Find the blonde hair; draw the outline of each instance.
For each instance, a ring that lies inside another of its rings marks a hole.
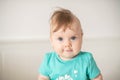
[[[68,28],[72,29],[71,28],[72,23],[76,21],[80,24],[80,22],[78,18],[69,10],[67,9],[59,8],[59,10],[56,10],[52,15],[50,19],[50,34],[53,32],[55,32],[60,29],[63,28],[64,31]],[[79,26],[81,27],[81,25]],[[83,29],[81,29],[81,30],[82,30]]]

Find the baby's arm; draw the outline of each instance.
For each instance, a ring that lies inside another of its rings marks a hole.
[[[38,75],[38,80],[48,80],[50,79],[46,76],[42,75]]]
[[[94,79],[92,80],[103,80],[103,78],[101,74],[100,74]]]

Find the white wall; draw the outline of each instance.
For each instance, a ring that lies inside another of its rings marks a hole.
[[[51,13],[55,8],[56,7],[61,7],[69,9],[75,14],[76,14],[81,21],[82,26],[84,31],[85,37],[95,38],[102,37],[120,37],[120,23],[119,25],[120,17],[120,4],[119,6],[120,2],[119,0],[98,0],[100,1],[92,0],[64,0],[66,1],[58,0],[16,0],[0,0],[0,40],[15,40],[23,39],[21,40],[28,39],[45,39],[49,37],[49,20]]]
[[[54,7],[61,7],[69,9],[80,19],[83,28],[84,34],[83,48],[82,50],[93,52],[94,58],[95,56],[96,61],[102,72],[104,77],[104,80],[120,80],[120,75],[119,77],[120,71],[118,70],[120,66],[119,60],[120,61],[119,55],[120,56],[119,52],[120,46],[120,22],[119,24],[120,18],[120,0],[98,0],[100,1],[92,0],[60,0],[0,0],[0,80],[33,80],[37,79],[37,71],[40,63],[43,57],[44,53],[50,51],[51,49],[48,39],[49,37],[49,19],[51,14],[54,9],[57,9]]]
[[[0,57],[0,62],[2,61],[1,65],[0,66],[1,70],[2,68],[2,73],[0,70],[0,80],[37,80],[38,73],[38,69],[41,62],[46,51],[50,51],[50,47],[49,42],[44,40],[45,41],[29,41],[13,42],[4,42],[0,43],[0,54],[2,57],[1,59]]]

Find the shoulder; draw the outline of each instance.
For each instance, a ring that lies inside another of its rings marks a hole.
[[[81,51],[80,54],[80,56],[87,58],[91,58],[93,56],[91,52],[89,52]]]
[[[56,57],[56,53],[54,52],[49,52],[44,55],[44,60],[48,62],[52,60]]]
[[[42,62],[39,69],[39,73],[46,76],[49,76],[50,73],[52,68],[51,67],[53,59],[55,55],[55,53],[53,52],[49,52],[45,54]]]
[[[92,59],[93,59],[93,56],[91,52],[89,52],[81,51],[79,56],[80,56],[81,59],[85,61],[89,61],[88,62]]]
[[[54,52],[49,52],[45,54],[45,57],[49,58],[57,56],[56,55],[56,53]]]

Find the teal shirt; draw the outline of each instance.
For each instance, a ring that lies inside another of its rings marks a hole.
[[[96,77],[100,74],[100,71],[96,64],[94,59],[91,53],[87,52],[79,52],[78,56],[77,56],[70,60],[65,61],[61,59],[60,58],[55,52],[50,52],[46,54],[44,59],[39,69],[39,73],[50,78],[50,80],[88,80],[92,79]]]

